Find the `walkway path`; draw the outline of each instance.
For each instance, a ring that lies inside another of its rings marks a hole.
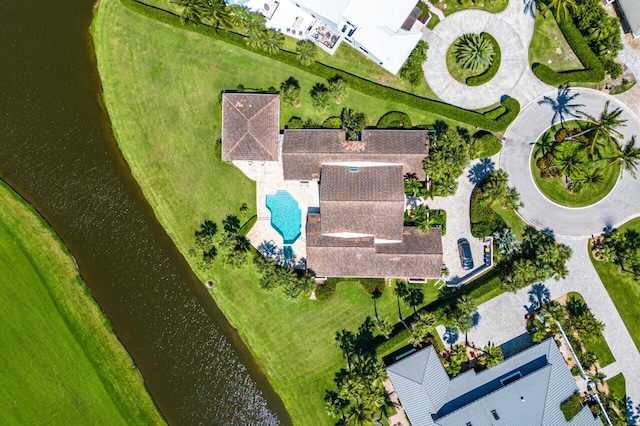
[[[526,221],[540,229],[547,228],[552,229],[558,236],[585,238],[599,233],[607,226],[617,226],[640,214],[640,180],[634,180],[627,171],[611,192],[601,201],[591,206],[580,208],[571,208],[560,206],[547,199],[538,189],[533,180],[529,164],[533,145],[540,135],[552,125],[561,120],[549,103],[540,103],[541,97],[527,105],[505,133],[503,150],[500,155],[500,167],[509,173],[511,185],[515,186],[520,193],[525,206],[519,213]],[[577,114],[577,110],[582,110],[596,117],[600,115],[607,100],[611,100],[610,110],[619,107],[623,109],[622,118],[627,120],[626,126],[619,128],[626,142],[632,135],[640,135],[640,123],[631,109],[616,99],[601,92],[588,89],[571,89],[565,93],[558,91],[547,94],[556,103],[580,104],[580,106],[567,108],[569,113],[565,114],[565,119],[572,119],[571,114]],[[573,94],[578,95],[572,100],[568,100]]]
[[[603,370],[610,377],[620,372],[625,375],[628,395],[637,407],[640,401],[640,354],[606,290],[602,284],[589,258],[586,240],[560,239],[557,241],[569,245],[574,253],[567,265],[569,272],[568,278],[559,281],[549,280],[543,284],[549,292],[548,296],[551,301],[571,291],[580,293],[595,316],[606,324],[603,334],[617,362],[610,365]],[[531,286],[514,293],[505,293],[481,305],[478,310],[480,317],[478,324],[468,335],[469,341],[483,347],[488,341],[500,345],[526,332],[525,315],[531,308],[530,294]],[[635,410],[640,414],[640,406]],[[458,339],[464,341],[464,335]]]
[[[464,108],[477,109],[497,103],[504,94],[517,98],[522,103],[526,103],[551,87],[539,81],[532,73],[528,61],[528,47],[533,33],[534,19],[522,2],[512,0],[504,11],[499,14],[493,14],[478,10],[465,10],[452,14],[439,23],[426,38],[429,44],[428,58],[423,65],[426,78],[434,92],[444,101]],[[448,72],[446,61],[446,54],[452,43],[460,36],[467,33],[480,33],[489,32],[499,43],[502,57],[501,64],[497,74],[490,82],[480,86],[471,87],[457,81]]]

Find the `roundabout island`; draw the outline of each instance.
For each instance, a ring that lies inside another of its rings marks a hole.
[[[500,167],[510,175],[510,184],[517,188],[525,205],[518,213],[526,222],[540,229],[552,229],[557,236],[583,238],[598,234],[606,227],[619,225],[640,214],[640,182],[633,178],[630,172],[625,170],[619,174],[614,187],[599,200],[585,206],[577,207],[567,207],[554,202],[542,192],[534,180],[533,173],[537,173],[532,157],[536,142],[549,130],[561,122],[573,120],[581,117],[579,111],[598,118],[609,101],[608,111],[612,111],[619,108],[621,112],[619,118],[625,122],[615,129],[620,132],[620,141],[624,143],[640,133],[640,121],[628,107],[614,98],[601,92],[589,89],[578,89],[559,89],[538,98],[525,107],[517,118],[506,131],[503,140],[504,146],[499,159]]]

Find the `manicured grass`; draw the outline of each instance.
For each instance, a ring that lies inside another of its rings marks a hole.
[[[593,166],[603,170],[603,181],[591,187],[587,186],[579,193],[575,194],[570,192],[566,189],[563,177],[557,178],[541,179],[539,171],[535,162],[541,157],[540,151],[536,155],[531,155],[530,166],[532,175],[535,183],[542,193],[548,198],[558,204],[569,207],[579,207],[588,206],[597,202],[606,197],[616,184],[620,175],[620,167],[618,163],[611,165],[606,161],[596,161]],[[539,140],[546,138],[553,140],[554,136],[560,125],[556,125],[551,128],[541,136]],[[606,158],[615,154],[615,145],[612,143],[603,148],[602,156]],[[578,125],[573,122],[565,122],[565,127],[570,128],[574,128]]]
[[[214,281],[213,295],[230,322],[235,326],[280,395],[296,424],[335,424],[326,415],[323,402],[324,390],[332,387],[333,373],[346,364],[334,339],[335,333],[344,328],[355,331],[367,316],[374,316],[373,299],[358,285],[340,284],[331,300],[324,302],[305,300],[289,303],[279,292],[269,293],[258,289],[258,276],[252,262],[237,271],[216,264],[211,271],[202,271],[189,253],[195,228],[206,218],[219,222],[228,214],[237,214],[242,202],[249,206],[248,218],[255,214],[255,184],[232,165],[219,162],[213,154],[213,144],[220,136],[221,107],[218,100],[220,92],[242,84],[246,87],[276,87],[289,76],[295,76],[304,90],[301,109],[282,107],[281,124],[285,124],[292,114],[320,121],[347,106],[365,112],[372,123],[389,110],[407,111],[414,123],[432,123],[435,116],[391,102],[387,103],[351,90],[340,106],[335,105],[325,112],[316,111],[311,105],[309,90],[320,78],[281,63],[216,40],[149,20],[129,10],[116,0],[103,0],[93,23],[93,34],[104,91],[104,98],[120,148],[144,194],[152,206],[158,218],[201,279]],[[378,314],[392,322],[397,320],[396,296],[388,289],[377,302]],[[403,316],[413,313],[410,307],[402,306]],[[425,303],[436,297],[429,295]]]
[[[534,32],[529,48],[529,64],[539,63],[547,65],[556,71],[565,71],[582,69],[583,66],[574,53],[566,41],[564,36],[558,27],[556,20],[548,12],[546,18],[539,13],[536,13]]]
[[[625,399],[626,397],[626,384],[624,376],[621,373],[615,376],[606,380],[607,385],[612,393],[618,398]]]
[[[480,9],[492,13],[498,13],[503,11],[508,6],[508,0],[475,0],[474,3],[467,6],[463,5],[460,0],[443,0],[437,3],[433,2],[435,6],[443,11],[445,15],[449,15],[458,11],[468,9]]]
[[[32,424],[87,425],[163,424],[163,419],[158,412],[128,354],[114,335],[106,318],[100,310],[80,277],[74,261],[62,243],[41,217],[4,183],[0,183],[0,286],[0,322],[2,326],[0,337],[0,423],[4,425]]]
[[[592,352],[598,359],[600,367],[604,367],[616,361],[607,343],[602,334],[601,333],[595,341],[588,342],[583,340],[584,347],[588,352]],[[567,297],[574,297],[584,302],[584,298],[578,293],[574,292],[567,293]]]
[[[498,201],[494,201],[492,205],[493,210],[504,220],[508,227],[512,229],[515,234],[520,238],[524,235],[524,230],[527,225],[517,213],[512,209],[503,209]]]
[[[591,254],[591,245],[589,245],[589,254],[593,265],[624,322],[627,329],[631,335],[636,346],[640,351],[640,329],[637,324],[640,324],[640,309],[638,309],[637,301],[640,297],[640,285],[634,279],[631,273],[621,273],[619,267],[612,263],[595,260]],[[622,232],[630,228],[640,232],[640,218],[636,218],[628,222],[619,228]]]

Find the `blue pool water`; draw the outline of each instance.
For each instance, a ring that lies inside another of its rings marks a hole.
[[[285,244],[292,244],[298,239],[301,234],[301,211],[296,200],[285,190],[279,190],[274,194],[268,194],[266,197],[266,205],[271,213],[271,225],[283,238]]]

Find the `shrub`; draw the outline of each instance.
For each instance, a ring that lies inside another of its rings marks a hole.
[[[493,36],[487,33],[482,33],[483,37],[487,39],[493,46],[493,59],[490,66],[486,70],[480,74],[475,76],[468,77],[465,82],[469,86],[479,86],[484,84],[490,81],[497,73],[500,67],[501,61],[501,53],[499,45]]]
[[[491,131],[504,131],[520,112],[520,104],[515,98],[505,97],[501,100],[501,108],[505,109],[498,114],[495,109],[484,114],[468,110],[436,100],[424,98],[416,95],[391,88],[317,62],[307,66],[302,65],[295,52],[291,52],[284,50],[271,54],[261,50],[256,51],[248,49],[255,54],[262,55],[326,79],[339,75],[345,80],[351,89],[385,101],[392,101],[404,104],[410,107],[420,109],[476,127]],[[214,38],[242,49],[247,49],[244,35],[229,31],[222,30],[215,32],[206,26],[182,26],[178,17],[173,13],[143,4],[133,0],[122,0],[123,4],[134,12],[163,23],[184,30],[198,33],[204,36]]]
[[[536,165],[539,171],[540,175],[542,179],[556,178],[561,176],[561,174],[557,169],[553,155],[550,153],[536,160]]]
[[[294,77],[290,77],[282,83],[280,87],[280,91],[282,103],[286,105],[296,107],[296,108],[300,107],[301,97],[301,90],[298,81]]]
[[[399,128],[408,129],[412,128],[412,123],[409,116],[406,113],[398,111],[390,111],[382,116],[379,120],[376,126],[377,128],[386,129],[397,129]]]
[[[328,90],[331,98],[336,104],[340,104],[346,95],[347,91],[347,83],[341,76],[336,76],[328,80]]]
[[[296,52],[298,57],[300,61],[304,66],[308,66],[312,64],[314,60],[316,53],[316,48],[315,43],[309,40],[300,40],[297,44],[297,48]]]
[[[340,115],[341,124],[341,128],[346,132],[346,136],[347,140],[358,140],[358,137],[366,125],[366,118],[364,114],[360,112],[354,111],[349,108],[343,108]]]
[[[342,121],[341,121],[340,117],[333,116],[328,118],[323,122],[322,126],[323,128],[336,129],[340,129],[342,125]]]
[[[468,33],[460,37],[454,44],[454,55],[457,63],[464,69],[475,70],[491,65],[493,61],[494,53],[494,44],[482,34]]]
[[[579,392],[577,392],[568,399],[561,403],[560,408],[567,422],[571,421],[582,409],[581,400],[581,396]]]
[[[474,139],[472,143],[471,150],[471,158],[487,158],[492,156],[496,154],[500,151],[502,147],[502,143],[500,139],[496,136],[490,133],[484,133],[479,137]]]
[[[286,126],[287,129],[300,129],[304,128],[304,124],[302,119],[300,117],[292,116]]]
[[[488,236],[507,227],[507,226],[501,216],[494,211],[487,199],[484,199],[482,191],[484,186],[481,182],[473,191],[470,202],[470,212],[471,232],[474,237],[483,238]]]
[[[323,301],[328,300],[332,297],[335,292],[336,287],[339,280],[336,278],[329,278],[322,283],[317,283],[315,291],[315,295],[317,300]]]
[[[323,83],[318,83],[314,85],[310,93],[312,100],[312,105],[316,108],[323,110],[327,108],[330,102],[330,94],[327,87]]]
[[[555,134],[554,138],[556,142],[556,143],[560,143],[564,141],[569,135],[569,132],[567,128],[563,127],[562,128],[558,130]]]
[[[426,60],[427,56],[428,44],[421,39],[403,65],[399,72],[399,79],[407,81],[414,86],[419,84],[424,78],[424,74],[422,68],[422,63]]]
[[[367,279],[363,278],[358,280],[360,284],[364,289],[367,293],[373,296],[377,296],[381,295],[384,291],[386,287],[385,283],[385,279],[381,278],[371,278]]]

